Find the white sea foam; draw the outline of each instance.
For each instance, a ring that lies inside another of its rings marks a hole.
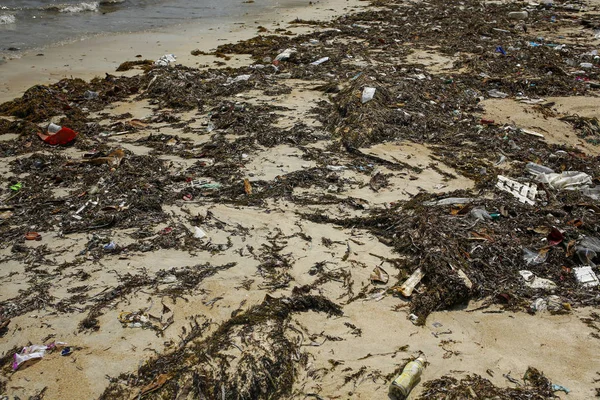
[[[0,15],[0,25],[7,25],[16,23],[16,18],[14,15],[6,14],[4,15]]]
[[[99,2],[83,2],[76,4],[62,4],[50,6],[45,9],[48,10],[57,11],[63,13],[73,13],[90,12],[94,12],[98,11],[99,7]]]

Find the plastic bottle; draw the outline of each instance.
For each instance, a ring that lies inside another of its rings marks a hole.
[[[531,162],[529,162],[526,166],[526,168],[531,174],[536,175],[554,173],[554,172],[555,171],[550,168]]]
[[[422,355],[416,359],[408,363],[404,368],[402,372],[390,385],[389,392],[393,397],[399,400],[405,399],[420,380],[420,377],[425,367],[426,358]]]

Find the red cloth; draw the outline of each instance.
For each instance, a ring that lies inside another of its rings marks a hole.
[[[77,137],[78,133],[68,128],[64,127],[55,134],[51,135],[40,135],[41,138],[47,143],[51,145],[65,145],[73,141]]]

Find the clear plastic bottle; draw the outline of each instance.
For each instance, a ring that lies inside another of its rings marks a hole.
[[[531,174],[536,175],[555,173],[553,172],[555,171],[550,168],[531,162],[529,162],[526,166],[526,168]]]
[[[404,368],[402,372],[390,385],[389,392],[393,397],[399,400],[405,399],[420,380],[421,375],[425,367],[426,360],[423,354],[416,359],[408,363]]]

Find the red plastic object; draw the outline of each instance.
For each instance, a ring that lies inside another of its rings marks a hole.
[[[27,232],[25,236],[25,239],[28,240],[34,240],[38,241],[42,239],[42,237],[39,233],[35,232]]]
[[[64,145],[68,144],[74,140],[78,134],[78,133],[74,131],[69,128],[63,127],[63,128],[56,133],[57,134],[47,135],[42,133],[38,133],[38,136],[47,143],[51,145]]]
[[[557,228],[553,227],[552,227],[551,231],[548,236],[547,239],[551,247],[559,244],[564,240],[564,236],[563,235]]]

